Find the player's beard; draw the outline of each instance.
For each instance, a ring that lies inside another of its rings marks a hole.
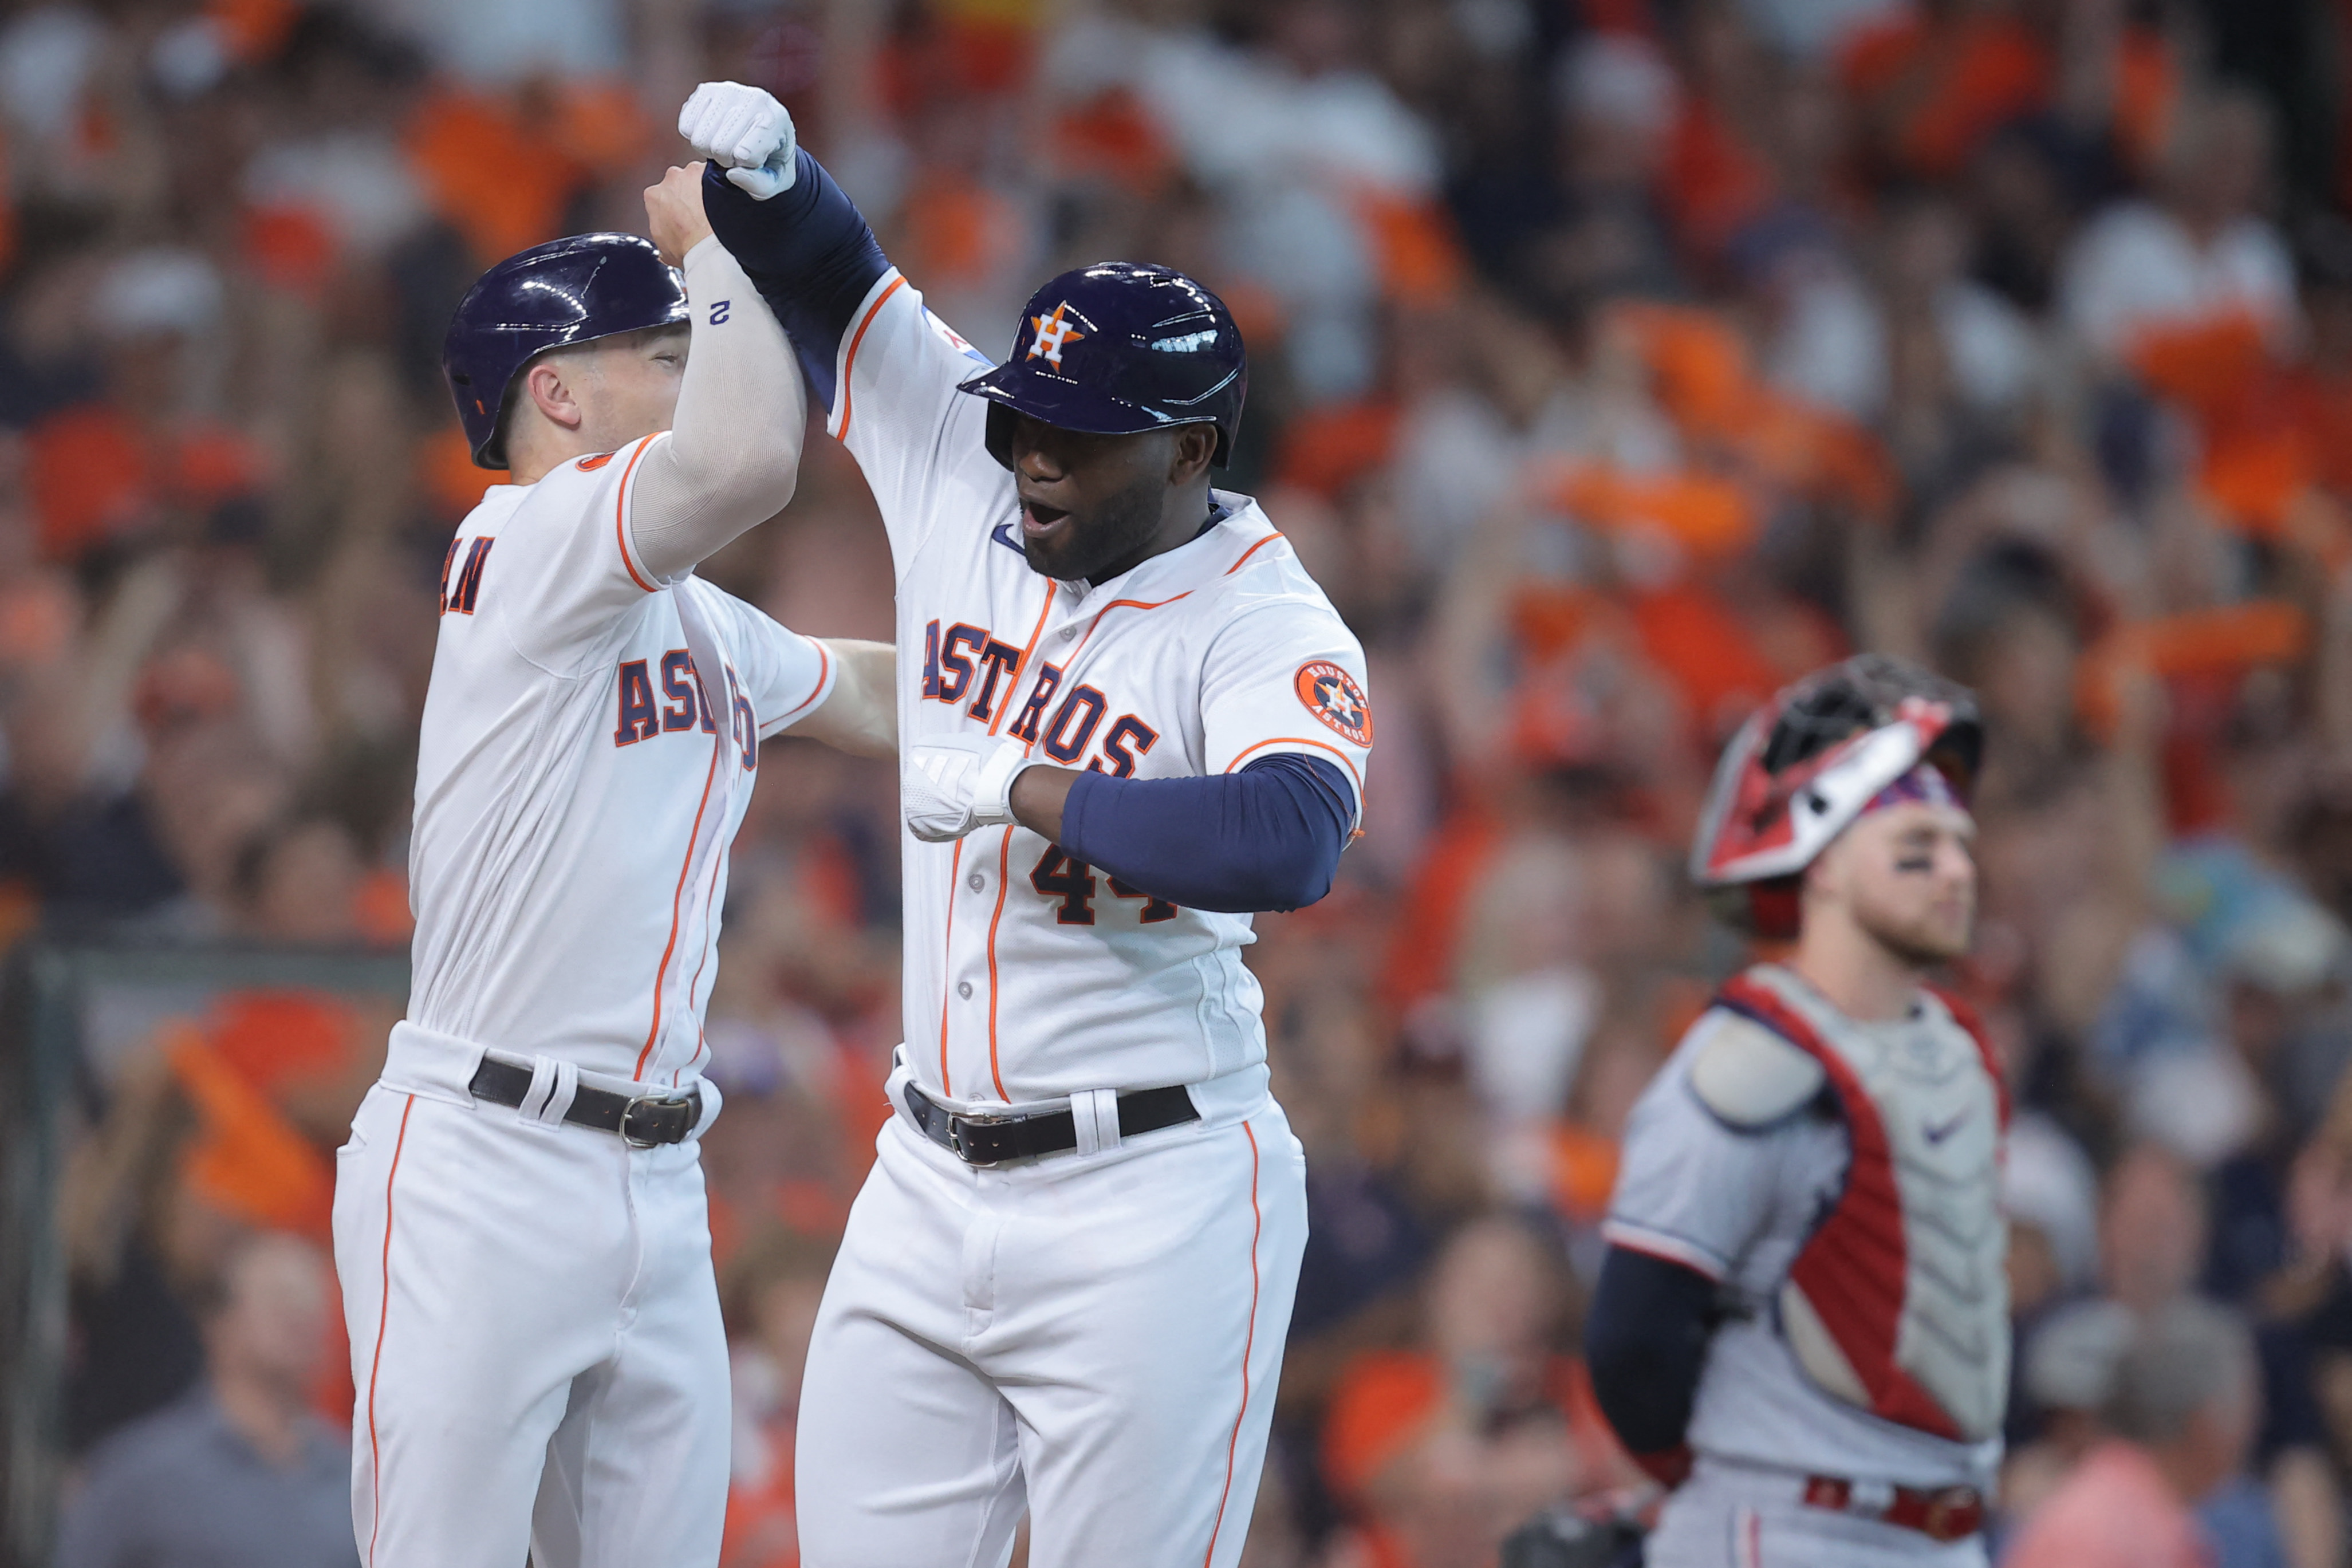
[[[1024,554],[1033,571],[1058,580],[1099,583],[1135,565],[1160,526],[1167,487],[1164,477],[1147,473],[1128,489],[1105,499],[1088,518],[1072,516],[1065,538],[1049,548],[1041,541],[1024,538]]]
[[[1862,908],[1854,910],[1855,921],[1866,935],[1908,968],[1924,971],[1935,969],[1966,955],[1969,948],[1973,924],[1973,910],[1958,923],[1957,932],[1927,915],[1907,921],[1879,910]]]

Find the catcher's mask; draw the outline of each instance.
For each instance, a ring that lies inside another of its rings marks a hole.
[[[1740,931],[1769,940],[1789,940],[1798,933],[1801,872],[1884,790],[1924,763],[1938,770],[1964,806],[1972,791],[1983,745],[1982,721],[1972,692],[1906,662],[1868,653],[1815,673],[1784,690],[1748,720],[1726,750],[1714,774],[1691,853],[1690,874],[1718,916]]]

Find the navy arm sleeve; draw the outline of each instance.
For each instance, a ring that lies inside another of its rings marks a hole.
[[[838,346],[863,300],[890,266],[862,215],[826,171],[803,149],[797,149],[797,174],[793,187],[765,201],[755,200],[728,180],[717,163],[706,165],[702,202],[713,232],[754,284],[793,342],[804,374],[825,409],[833,409]]]
[[[1703,1275],[1683,1265],[1620,1247],[1606,1253],[1586,1322],[1585,1352],[1594,1399],[1627,1451],[1654,1476],[1670,1485],[1678,1483],[1688,1466],[1685,1436],[1710,1336],[1717,1322],[1717,1286]]]
[[[1346,778],[1332,763],[1283,752],[1254,762],[1236,773],[1213,776],[1145,780],[1084,772],[1073,786],[1063,807],[1062,847],[1068,855],[1100,869],[1141,891],[1192,909],[1221,912],[1285,911],[1316,902],[1328,891],[1351,829],[1354,800]]]

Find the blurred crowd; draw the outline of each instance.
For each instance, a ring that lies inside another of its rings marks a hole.
[[[1699,792],[1728,730],[1779,684],[1857,647],[1907,654],[1978,688],[1992,736],[1980,796],[1981,932],[1956,982],[1989,1020],[2021,1112],[2004,1173],[2020,1351],[1999,1530],[2019,1563],[2149,1562],[2121,1531],[2137,1477],[2230,1568],[2337,1568],[2352,1459],[2352,10],[2242,0],[92,0],[0,13],[0,936],[398,946],[407,936],[404,828],[445,542],[488,481],[468,465],[436,367],[446,313],[482,266],[557,233],[643,226],[638,191],[680,153],[668,125],[694,81],[730,77],[773,89],[941,316],[989,350],[1041,278],[1110,256],[1178,265],[1231,301],[1253,349],[1252,395],[1229,488],[1258,495],[1367,646],[1378,724],[1364,833],[1323,904],[1258,923],[1276,1086],[1308,1150],[1312,1230],[1248,1562],[1257,1568],[1440,1568],[1483,1563],[1532,1510],[1634,1479],[1593,1408],[1575,1346],[1627,1108],[1742,947],[1706,920],[1680,871]],[[171,1552],[258,1510],[335,1521],[351,1388],[322,1262],[333,1154],[397,1003],[228,992],[79,1078],[61,1215],[72,1286],[64,1563],[351,1562],[332,1528]],[[835,1232],[867,1161],[898,1023],[895,783],[887,768],[776,742],[736,849],[710,1042],[729,1108],[703,1145],[738,1378],[728,1568],[793,1565],[791,1437],[799,1365]],[[887,637],[893,582],[879,523],[854,465],[816,437],[793,505],[703,569],[803,633]]]

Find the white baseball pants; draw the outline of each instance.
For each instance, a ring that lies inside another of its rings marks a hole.
[[[1025,1507],[1033,1568],[1230,1568],[1238,1559],[1255,1498],[1306,1229],[1303,1151],[1271,1099],[1242,1121],[1168,1128],[1090,1154],[1070,1152],[995,1169],[972,1169],[923,1136],[901,1111],[881,1131],[877,1160],[856,1202],[818,1315],[798,1415],[796,1493],[803,1568],[1000,1568]]]
[[[1802,1503],[1803,1479],[1789,1474],[1710,1462],[1702,1457],[1691,1478],[1668,1498],[1657,1527],[1645,1542],[1645,1568],[1878,1568],[1892,1563],[1916,1568],[1986,1568],[1989,1560],[1982,1537],[1941,1543],[1923,1533],[1862,1516],[1812,1507]]]
[[[333,1237],[354,1367],[352,1513],[363,1568],[522,1568],[527,1550],[536,1568],[709,1568],[718,1561],[729,1479],[730,1384],[697,1142],[635,1150],[616,1136],[474,1100],[463,1091],[479,1051],[402,1026],[383,1077],[364,1100],[338,1163]]]

